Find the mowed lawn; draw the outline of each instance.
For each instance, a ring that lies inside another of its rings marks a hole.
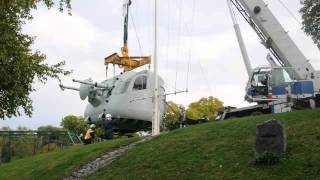
[[[0,179],[2,180],[35,179],[61,179],[66,176],[71,174],[72,170],[78,168],[82,165],[89,161],[94,159],[99,156],[105,153],[121,146],[126,145],[139,139],[140,138],[136,138],[124,139],[113,140],[95,144],[87,145],[78,145],[61,150],[59,150],[22,159],[18,160],[8,163],[0,165]]]
[[[102,169],[97,173],[87,179],[198,179],[264,179],[268,180],[275,179],[320,179],[320,110],[307,110],[288,113],[258,116],[210,123],[179,129],[168,133],[164,133],[154,139],[138,145],[123,156],[119,158],[108,167]],[[280,120],[284,125],[287,131],[288,137],[288,153],[281,159],[280,163],[271,167],[257,167],[254,165],[255,155],[255,144],[256,124],[274,118]]]

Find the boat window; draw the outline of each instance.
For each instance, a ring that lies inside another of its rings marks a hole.
[[[139,76],[141,77],[137,77],[135,81],[133,86],[133,90],[143,90],[147,88],[147,77],[145,76]]]

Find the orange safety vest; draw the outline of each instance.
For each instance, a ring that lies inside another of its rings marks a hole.
[[[89,129],[88,129],[85,135],[84,139],[87,140],[92,139],[91,133],[94,132],[91,128]]]

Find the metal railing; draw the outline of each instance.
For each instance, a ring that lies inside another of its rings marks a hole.
[[[22,158],[41,153],[44,153],[64,148],[71,145],[78,144],[82,143],[80,139],[75,135],[67,131],[0,131],[0,163],[5,163],[14,160]]]

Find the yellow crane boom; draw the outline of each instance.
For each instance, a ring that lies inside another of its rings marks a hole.
[[[124,42],[123,46],[121,50],[122,55],[120,56],[116,53],[114,53],[104,59],[105,61],[104,65],[114,64],[112,65],[117,65],[125,71],[123,72],[129,71],[150,63],[151,61],[151,56],[129,56],[128,41],[128,23],[129,7],[131,4],[131,0],[128,0],[124,5],[124,17],[125,15],[124,24]]]

